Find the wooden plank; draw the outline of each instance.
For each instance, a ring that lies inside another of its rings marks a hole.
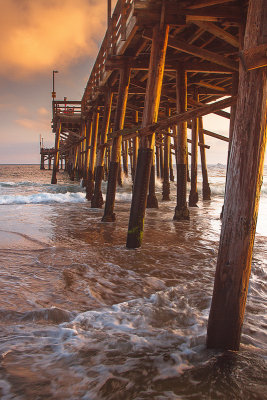
[[[127,130],[118,130],[111,133],[109,137],[113,138],[114,137],[122,135],[124,132],[124,137],[128,139],[135,136],[137,130],[141,138],[143,136],[151,135],[151,132],[160,132],[170,126],[170,127],[182,122],[191,120],[194,118],[203,116],[217,111],[228,107],[236,103],[237,97],[233,96],[210,104],[204,105],[201,107],[164,119],[163,119],[156,123],[142,127],[135,127],[131,129]]]
[[[218,110],[213,113],[215,114],[222,117],[229,119],[230,119],[230,113],[227,112],[222,110]],[[196,106],[202,106],[204,103],[197,101],[193,100],[195,99],[189,98],[188,101],[189,104]]]
[[[223,29],[213,23],[205,21],[195,21],[195,24],[206,31],[210,32],[210,33],[219,38],[225,41],[233,46],[237,48],[239,48],[239,42],[238,38],[237,38]]]
[[[186,4],[186,7],[189,9],[196,9],[205,7],[209,7],[214,5],[223,4],[235,1],[236,0],[203,0],[199,1],[196,0],[188,2],[190,4]]]
[[[183,63],[184,67],[187,72],[206,73],[231,74],[234,72],[231,68],[224,67],[212,62],[206,62],[208,61],[203,62],[189,61],[191,62]]]
[[[183,41],[177,39],[169,38],[168,42],[168,46],[175,49],[195,56],[212,62],[223,66],[228,68],[232,70],[238,70],[238,63],[230,59],[205,49],[198,47],[194,45],[191,45]],[[145,31],[143,35],[146,39],[153,39],[149,31]]]
[[[238,70],[238,63],[230,59],[205,49],[197,47],[198,46],[187,44],[187,43],[177,39],[174,39],[170,38],[168,42],[168,46],[180,51],[190,54],[195,56],[212,62],[226,67],[233,70]]]
[[[243,9],[239,6],[227,6],[221,5],[223,6],[218,6],[214,7],[206,8],[205,7],[196,9],[186,9],[186,19],[187,23],[191,21],[191,22],[198,21],[221,21],[225,19],[231,22],[237,22],[235,23],[241,22],[242,18],[242,13]]]
[[[218,92],[222,92],[223,93],[227,92],[225,88],[223,87],[221,87],[217,85],[211,84],[203,81],[199,81],[194,83],[195,85],[204,87],[212,89]]]

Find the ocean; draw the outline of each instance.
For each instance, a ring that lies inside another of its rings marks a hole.
[[[102,210],[91,209],[80,182],[71,182],[65,172],[59,171],[57,185],[50,185],[51,171],[41,171],[37,165],[0,165],[0,322],[1,326],[0,341],[1,366],[0,371],[0,396],[2,400],[76,399],[89,400],[134,400],[193,399],[197,400],[238,399],[267,399],[266,367],[267,347],[266,284],[267,264],[267,171],[265,167],[248,297],[240,352],[207,350],[205,346],[206,331],[212,292],[221,225],[219,217],[223,203],[225,175],[225,165],[218,164],[207,167],[213,200],[203,202],[199,182],[199,208],[190,208],[190,221],[173,222],[176,186],[171,182],[171,201],[161,201],[161,181],[156,184],[159,209],[148,209],[146,213],[144,237],[142,248],[130,251],[125,247],[131,197],[132,183],[128,177],[116,195],[116,223],[101,223]]]

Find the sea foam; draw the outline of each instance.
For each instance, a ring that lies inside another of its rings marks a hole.
[[[68,192],[66,193],[41,193],[29,195],[4,195],[0,196],[0,205],[21,204],[36,204],[59,203],[79,203],[86,202],[85,193],[72,193]]]

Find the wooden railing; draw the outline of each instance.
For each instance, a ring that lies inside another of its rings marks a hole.
[[[127,37],[127,26],[133,14],[133,10],[134,0],[118,0],[111,19],[110,24],[107,30],[94,65],[89,78],[82,100],[82,113],[86,112],[87,101],[92,100],[97,92],[102,82],[105,82],[105,78],[107,78],[108,74],[105,69],[106,62],[109,56],[118,54],[120,48],[121,42],[126,41]]]
[[[81,115],[81,101],[53,101],[53,119],[58,116],[64,115],[68,116],[76,116]]]

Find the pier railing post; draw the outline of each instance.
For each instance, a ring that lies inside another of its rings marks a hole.
[[[187,173],[188,167],[187,144],[187,122],[183,122],[178,124],[177,129],[177,134],[175,138],[176,144],[175,146],[176,150],[176,157],[177,179],[177,202],[173,219],[176,220],[189,220],[189,210],[187,206],[186,196],[187,192]],[[182,66],[179,66],[176,71],[176,109],[177,113],[182,113],[187,111],[187,76],[186,72]]]
[[[266,122],[267,76],[266,67],[258,68],[248,71],[241,64],[240,71],[237,106],[228,169],[223,220],[212,301],[208,324],[207,339],[207,347],[224,349],[239,350],[241,332],[244,316],[251,266],[252,252],[254,242],[263,169],[267,135]],[[244,51],[252,49],[265,42],[264,29],[267,23],[265,10],[266,0],[249,0],[247,19],[244,42]]]
[[[57,124],[55,139],[55,150],[54,159],[53,170],[52,175],[51,184],[56,184],[57,182],[57,180],[56,175],[58,170],[59,164],[59,144],[60,140],[61,124],[59,121]]]
[[[136,248],[141,246],[143,234],[145,212],[150,175],[153,154],[155,143],[155,132],[152,135],[145,137],[140,140],[136,173],[136,177],[134,182],[133,195],[131,207],[126,247],[130,248]],[[161,92],[164,71],[166,51],[167,47],[169,29],[169,25],[156,25],[153,29],[152,45],[150,58],[149,71],[142,122],[143,127],[157,121]]]
[[[106,199],[104,214],[102,218],[102,222],[110,222],[115,221],[115,215],[114,210],[115,202],[115,198],[118,176],[121,160],[121,153],[122,135],[114,138],[112,144],[111,157],[109,165],[108,180]],[[128,93],[130,78],[130,69],[129,65],[126,60],[124,67],[120,69],[120,75],[119,90],[118,95],[115,115],[114,122],[114,129],[115,131],[123,129],[125,116]]]

